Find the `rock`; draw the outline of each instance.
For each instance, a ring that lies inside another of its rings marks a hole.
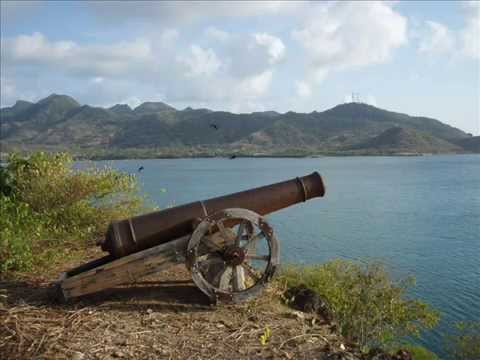
[[[78,351],[75,351],[72,355],[72,360],[83,360],[85,358],[85,354]]]
[[[126,355],[122,352],[118,350],[116,351],[111,355],[115,358],[124,358],[125,356]]]
[[[413,360],[412,354],[410,354],[410,352],[406,350],[398,350],[396,354],[392,355],[385,351],[379,348],[372,348],[368,353],[366,359],[373,360]]]
[[[327,303],[314,291],[310,289],[303,285],[302,285],[288,289],[285,295],[289,302],[290,306],[298,310],[305,312],[314,312],[319,314],[328,319],[330,318]]]
[[[115,345],[120,346],[126,346],[128,345],[127,338],[126,340],[125,336],[124,336],[116,338],[114,341],[113,341]]]
[[[367,356],[367,359],[372,360],[412,360],[413,358],[409,351],[405,350],[398,350],[396,354],[392,355],[379,348],[374,348],[369,351],[369,352]]]
[[[380,354],[383,354],[384,352],[383,350],[377,347],[373,347],[373,349],[372,347],[368,353],[368,356],[372,357]]]
[[[395,359],[400,360],[412,360],[413,358],[410,352],[406,350],[401,350],[403,349],[399,350],[398,351],[395,356]]]

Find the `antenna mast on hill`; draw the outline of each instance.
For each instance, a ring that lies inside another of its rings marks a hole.
[[[358,93],[352,92],[352,98],[351,102],[354,103],[360,103],[360,93]]]

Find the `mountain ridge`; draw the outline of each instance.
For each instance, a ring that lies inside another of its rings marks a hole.
[[[155,149],[158,156],[165,152],[191,155],[235,153],[248,155],[257,154],[384,154],[407,153],[447,153],[480,152],[479,140],[461,130],[431,118],[397,113],[361,103],[345,103],[321,112],[315,111],[308,113],[264,111],[240,114],[187,107],[181,111],[163,102],[144,102],[133,109],[125,104],[117,104],[108,108],[82,105],[70,96],[53,94],[35,103],[19,100],[13,106],[0,109],[1,129],[1,139],[7,150],[24,149],[68,149],[80,152],[139,150]]]

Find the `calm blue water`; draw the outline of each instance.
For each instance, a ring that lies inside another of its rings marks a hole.
[[[325,197],[294,206],[269,216],[281,243],[282,262],[317,263],[340,257],[352,259],[374,258],[382,260],[390,266],[393,274],[400,277],[414,275],[418,282],[411,295],[424,299],[442,312],[443,319],[438,329],[424,336],[422,343],[442,356],[442,334],[455,322],[461,320],[480,320],[480,155],[460,156],[390,157],[330,157],[306,159],[186,159],[164,160],[131,160],[106,162],[121,170],[137,174],[145,192],[160,208],[225,194],[289,179],[319,170],[326,182],[327,192]],[[144,166],[145,171],[137,173],[138,166]]]

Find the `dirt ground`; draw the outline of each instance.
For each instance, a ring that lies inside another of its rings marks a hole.
[[[22,280],[0,281],[0,359],[13,359],[163,359],[330,359],[332,354],[348,346],[334,333],[335,327],[321,318],[292,310],[281,303],[279,289],[269,288],[259,298],[241,305],[209,305],[208,300],[193,284],[185,267],[180,265],[131,285],[119,287],[64,305],[55,304],[49,297],[49,286],[59,273],[78,264],[63,264],[57,273],[26,277]],[[86,261],[99,256],[98,251],[92,251]]]

